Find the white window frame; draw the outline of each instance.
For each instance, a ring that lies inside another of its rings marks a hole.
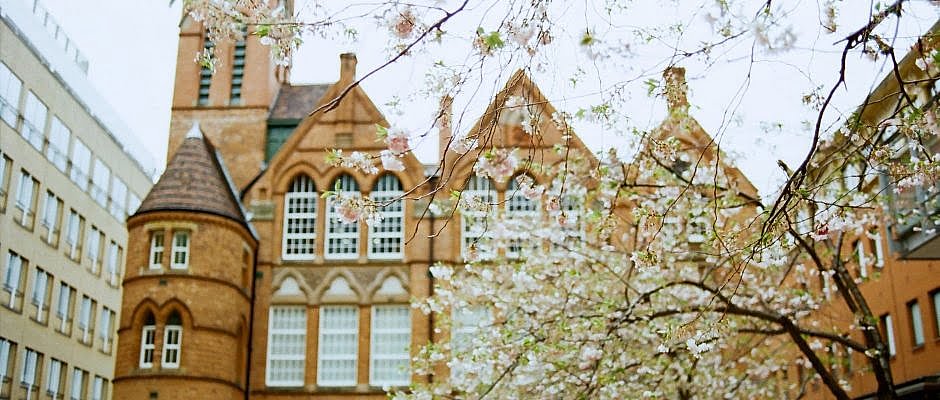
[[[79,186],[82,191],[87,191],[89,183],[92,155],[88,147],[79,139],[76,137],[70,153],[71,168],[69,172],[69,176],[73,183]]]
[[[405,205],[401,198],[404,194],[400,180],[394,174],[385,174],[376,182],[370,194],[371,200],[378,205],[388,203],[382,207],[377,207],[376,212],[382,220],[369,225],[367,253],[369,259],[402,259],[404,239]]]
[[[141,330],[141,340],[139,362],[139,366],[142,368],[153,368],[153,360],[156,354],[155,351],[156,325],[144,325]],[[150,360],[147,361],[148,350]]]
[[[66,242],[69,246],[69,258],[74,259],[77,255],[78,250],[80,246],[80,241],[81,215],[73,209],[70,209],[70,213],[68,219],[66,229]]]
[[[48,112],[47,106],[30,90],[27,93],[26,101],[23,112],[23,123],[20,130],[21,136],[29,142],[36,150],[41,152],[43,147],[45,128]]]
[[[523,194],[517,178],[510,180],[509,187],[505,194],[505,211],[506,221],[515,225],[515,236],[521,236],[511,238],[506,245],[505,252],[507,258],[513,259],[520,258],[522,250],[528,242],[530,247],[537,247],[539,242],[532,243],[531,239],[527,238],[528,234],[524,235],[520,233],[529,231],[522,228],[538,220],[540,216],[540,206],[539,201],[527,199]],[[530,177],[531,182],[536,182]]]
[[[108,243],[108,256],[106,269],[108,282],[113,286],[117,286],[120,268],[120,246],[113,240]]]
[[[151,234],[151,243],[149,255],[149,269],[163,269],[163,262],[165,246],[165,231],[153,231]],[[155,258],[158,262],[154,262]]]
[[[9,308],[13,309],[15,304],[23,270],[24,259],[19,254],[9,251],[4,276],[3,289],[10,293],[10,299]]]
[[[101,233],[99,229],[93,225],[90,228],[90,233],[88,239],[85,244],[86,250],[86,256],[89,260],[91,264],[91,269],[93,273],[97,273],[98,263],[100,259],[100,249]]]
[[[56,116],[52,116],[49,137],[49,142],[45,154],[47,159],[54,164],[59,171],[66,173],[68,165],[68,150],[71,133],[70,129]]]
[[[886,335],[885,339],[887,343],[889,355],[893,357],[896,355],[896,346],[892,318],[890,314],[884,314],[881,318]]]
[[[60,332],[65,332],[67,323],[71,320],[70,311],[71,296],[73,289],[64,282],[60,282],[59,289],[59,296],[57,306],[57,316],[61,319]]]
[[[291,190],[285,193],[282,244],[282,260],[313,260],[316,255],[316,235],[318,198],[314,182],[304,174],[294,179],[291,185]],[[310,207],[303,207],[306,203]],[[303,232],[309,228],[310,232]],[[295,211],[302,208],[302,211]]]
[[[56,224],[58,216],[58,199],[55,194],[47,190],[44,202],[43,213],[41,220],[41,224],[48,229],[48,234],[46,240],[47,242],[51,242],[53,236],[56,229]]]
[[[84,393],[82,393],[84,386],[84,381],[85,375],[84,371],[79,368],[75,367],[73,369],[71,390],[70,397],[71,400],[80,400],[84,398]]]
[[[93,380],[91,400],[102,400],[103,393],[104,379],[101,377],[96,375]]]
[[[920,306],[918,301],[915,300],[908,304],[908,310],[911,320],[913,347],[922,347],[925,343],[925,338],[923,322],[923,315],[922,317]]]
[[[345,305],[325,305],[320,307],[320,313],[318,335],[318,350],[317,385],[327,387],[347,387],[356,385],[358,377],[358,366],[359,310],[357,306]],[[352,361],[352,378],[348,380],[331,380],[324,378],[324,373],[326,369],[324,366],[324,361]],[[354,350],[352,354],[347,353],[325,354],[326,349],[324,344],[328,335],[344,336],[349,335],[353,336],[353,346]],[[353,313],[354,327],[338,327],[328,326],[329,323],[328,319],[330,315],[335,315],[333,311],[337,312],[344,311]]]
[[[272,387],[302,387],[304,383],[306,352],[307,315],[305,306],[281,306],[275,305],[269,309],[269,320],[266,367],[266,385]],[[297,373],[294,371],[275,371],[272,361],[275,365],[278,361],[301,361],[299,379],[278,379],[286,372]],[[300,354],[286,354],[275,349],[285,349],[292,344],[296,345],[299,341],[300,345]],[[296,325],[285,327],[283,325]]]
[[[875,259],[874,266],[879,269],[884,267],[885,261],[885,254],[884,249],[880,232],[875,228],[868,233],[868,237],[870,241],[874,246],[874,253]]]
[[[88,343],[89,339],[89,334],[91,330],[93,309],[95,307],[94,302],[89,296],[83,295],[81,302],[78,326],[82,333],[81,343]]]
[[[0,120],[2,120],[15,129],[19,112],[19,101],[22,90],[22,82],[4,63],[0,62]]]
[[[115,313],[105,306],[102,310],[101,317],[99,321],[100,325],[99,328],[99,335],[102,340],[101,350],[109,354],[111,351],[111,334],[113,315]]]
[[[11,341],[0,337],[0,385],[5,378],[11,376],[12,370],[10,363],[11,358],[15,358],[15,349]],[[13,357],[10,357],[12,353]]]
[[[339,215],[335,209],[335,197],[327,200],[326,229],[324,241],[325,258],[333,260],[350,260],[359,258],[360,221],[353,222],[348,224],[340,220]],[[358,184],[350,174],[343,174],[336,179],[334,187],[339,186],[338,192],[346,196],[352,195],[356,197],[360,195]],[[352,249],[352,252],[345,252],[344,249]]]
[[[54,358],[50,359],[46,388],[47,391],[53,399],[57,398],[59,393],[61,380],[63,362]]]
[[[164,338],[161,359],[161,368],[175,369],[180,367],[181,355],[182,341],[183,327],[180,325],[164,325]],[[170,338],[173,333],[177,334],[175,343],[170,343]],[[168,361],[168,357],[173,356],[169,351],[175,350],[175,355],[174,359]]]
[[[46,298],[48,294],[48,284],[52,275],[40,268],[36,268],[36,274],[34,280],[33,289],[32,302],[37,308],[37,313],[36,318],[38,322],[43,322],[43,309],[47,306],[46,302]]]
[[[865,251],[864,241],[859,239],[855,243],[859,269],[859,274],[861,278],[868,278],[867,261],[867,255]]]
[[[461,194],[461,198],[465,200],[471,197],[476,197],[483,202],[490,205],[490,211],[465,210],[461,211],[461,253],[466,260],[469,255],[469,250],[471,245],[491,235],[491,229],[480,222],[485,222],[492,215],[498,196],[491,179],[477,175],[473,175],[468,179],[466,188]],[[492,258],[495,254],[491,251],[484,251],[478,247],[477,252],[479,259],[487,259]]]
[[[411,340],[411,314],[409,305],[376,305],[372,307],[370,349],[370,385],[382,387],[389,386],[408,386],[411,382],[410,358]],[[382,361],[404,361],[408,367],[402,379],[376,377],[377,364]],[[408,335],[407,344],[404,352],[398,351],[383,351],[378,344],[383,335],[392,336],[403,335]],[[397,312],[404,311],[405,319],[405,327],[380,327],[384,324],[379,320],[382,309]]]
[[[20,170],[20,179],[18,184],[17,195],[15,205],[22,212],[21,224],[26,227],[33,212],[32,208],[34,191],[36,182],[26,170]]]
[[[170,269],[187,269],[189,264],[190,258],[189,247],[191,239],[189,231],[174,231],[172,236],[171,251],[171,260]],[[178,237],[185,237],[185,245],[177,245]],[[178,253],[182,255],[184,260],[182,263],[176,262]]]
[[[38,352],[27,347],[23,359],[23,367],[21,371],[20,383],[27,385],[27,398],[30,398],[29,394],[36,385],[37,372],[36,370],[38,366],[40,356]]]
[[[110,192],[110,197],[111,201],[110,206],[110,214],[122,222],[126,219],[127,196],[128,189],[126,184],[115,174],[112,177]]]
[[[107,209],[108,205],[109,186],[111,179],[111,169],[99,158],[95,158],[94,163],[94,168],[92,172],[92,186],[90,194],[97,204],[98,204],[103,208]]]

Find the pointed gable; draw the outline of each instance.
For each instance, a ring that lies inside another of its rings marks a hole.
[[[181,211],[204,212],[230,218],[244,225],[249,226],[244,212],[218,153],[208,139],[203,136],[197,121],[186,136],[159,180],[144,199],[135,215],[158,211]]]

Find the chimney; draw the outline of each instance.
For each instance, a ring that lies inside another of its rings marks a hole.
[[[689,106],[687,98],[687,91],[688,89],[685,77],[685,69],[681,67],[667,67],[663,74],[666,86],[666,91],[667,103],[669,111],[687,110]]]
[[[439,112],[437,119],[437,125],[439,132],[439,158],[443,159],[445,157],[449,141],[453,135],[452,128],[452,105],[453,99],[449,94],[441,98]]]
[[[340,73],[340,77],[339,81],[348,84],[353,82],[356,78],[356,71],[357,59],[355,53],[344,53],[340,55],[341,66]]]

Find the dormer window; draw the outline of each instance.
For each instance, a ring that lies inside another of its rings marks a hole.
[[[172,256],[171,269],[184,269],[188,268],[189,258],[189,231],[178,231],[173,233],[172,252]]]

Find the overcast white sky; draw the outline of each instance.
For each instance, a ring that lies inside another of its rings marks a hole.
[[[785,54],[757,53],[754,63],[748,62],[749,45],[728,49],[729,61],[710,64],[692,60],[683,63],[687,68],[694,116],[716,137],[766,196],[781,178],[775,162],[779,157],[794,165],[805,150],[808,137],[800,122],[813,117],[813,111],[801,105],[800,99],[813,85],[830,85],[837,76],[839,47],[832,45],[850,29],[857,29],[867,16],[868,0],[843,0],[847,10],[840,18],[842,30],[833,35],[819,34],[820,11],[815,0],[779,2],[799,23],[793,26],[798,38],[795,49]],[[164,165],[181,1],[169,8],[169,0],[41,0],[90,60],[89,78],[153,154],[159,165]],[[663,117],[664,105],[645,96],[642,80],[658,77],[664,53],[654,48],[638,48],[631,58],[598,67],[576,45],[578,33],[587,27],[598,30],[604,46],[616,46],[622,35],[608,28],[593,5],[561,2],[558,21],[564,29],[555,41],[562,43],[538,55],[552,64],[533,76],[556,107],[572,112],[598,102],[598,95],[615,82],[634,79],[623,113],[630,117],[632,126],[649,129]],[[459,60],[467,55],[467,48],[431,46],[362,84],[392,124],[423,133],[436,109],[436,103],[416,93],[425,80],[427,67],[438,59]],[[338,53],[349,51],[358,53],[360,73],[385,61],[389,39],[387,32],[370,20],[355,25],[360,37],[356,43],[308,37],[299,54],[295,56],[292,79],[295,83],[334,82],[338,76]],[[624,20],[613,21],[618,25],[650,25],[678,19],[701,22],[705,17],[697,6],[712,4],[713,0],[683,2],[661,1],[637,2]],[[884,75],[884,63],[864,61],[857,55],[851,58],[849,81],[836,102],[837,110],[850,111]],[[912,3],[910,15],[898,29],[898,48],[907,51],[911,38],[927,30],[940,16],[940,9],[922,0]],[[514,69],[499,67],[515,61],[489,65],[483,72],[490,81],[475,98],[458,100],[457,112],[466,111],[467,126],[478,116],[495,87],[501,85]],[[599,126],[584,124],[575,127],[591,148],[600,149],[625,143],[622,137],[604,133]],[[475,26],[495,28],[486,7],[479,7],[451,25],[454,32],[472,32]],[[588,79],[573,89],[569,80],[580,65],[606,79]],[[419,156],[425,161],[434,161],[436,138],[423,139]],[[784,130],[767,133],[760,128],[768,122],[783,122]],[[298,0],[300,13],[311,11],[306,1]],[[695,44],[698,32],[690,31],[686,42]],[[384,105],[400,96],[398,108]]]

